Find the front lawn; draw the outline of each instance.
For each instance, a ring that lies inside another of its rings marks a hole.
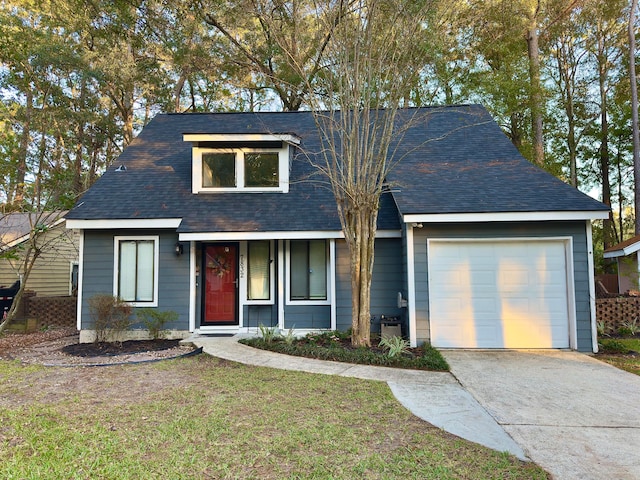
[[[261,337],[243,339],[239,342],[253,347],[296,356],[351,363],[401,368],[440,371],[449,371],[449,366],[439,351],[429,345],[422,345],[416,348],[410,348],[408,342],[396,336],[381,343],[379,338],[373,336],[371,348],[355,348],[351,346],[350,333],[338,331],[331,331],[320,333],[311,333],[301,338],[297,338],[291,335],[279,335],[274,328],[261,327]]]
[[[396,401],[386,383],[241,365],[205,355],[151,364],[90,368],[26,367],[16,362],[0,361],[0,478],[13,479],[305,479],[400,478],[443,479],[544,479],[549,477],[541,468],[455,437],[413,416]]]
[[[595,357],[606,362],[616,367],[640,376],[640,338],[636,337],[618,337],[616,338],[601,338],[599,342],[599,352]]]

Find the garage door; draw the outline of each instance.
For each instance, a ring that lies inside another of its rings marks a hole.
[[[569,324],[567,286],[567,263],[564,242],[560,240],[538,241],[453,241],[431,240],[428,246],[429,296],[431,339],[434,346],[460,348],[569,348]]]

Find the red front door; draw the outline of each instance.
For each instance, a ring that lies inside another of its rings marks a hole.
[[[238,259],[238,244],[212,244],[204,246],[204,300],[202,325],[238,325],[237,305],[238,277],[237,273]]]

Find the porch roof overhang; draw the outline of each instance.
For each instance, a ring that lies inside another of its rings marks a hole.
[[[144,219],[66,219],[66,227],[70,229],[177,229],[182,221],[181,218],[148,218]]]
[[[322,238],[333,239],[341,239],[345,237],[342,231],[280,231],[226,232],[201,232],[179,233],[179,241],[229,241],[252,240],[283,240],[316,239]],[[376,238],[400,238],[402,234],[400,230],[378,230],[376,233]]]

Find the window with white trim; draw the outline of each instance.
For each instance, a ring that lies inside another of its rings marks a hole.
[[[271,191],[284,192],[288,191],[288,170],[289,166],[288,151],[288,146],[281,149],[264,149],[244,148],[224,149],[194,148],[193,185],[194,193],[209,192],[230,192],[234,191],[253,192],[260,192]]]
[[[327,244],[326,240],[291,240],[289,246],[289,301],[326,301],[328,297],[328,291]]]
[[[271,301],[271,242],[267,240],[259,240],[257,241],[249,241],[247,245],[248,268],[247,295],[247,299],[252,301],[259,300]]]
[[[192,143],[192,193],[217,192],[273,192],[286,193],[289,189],[289,170],[294,147],[300,145],[301,139],[294,134],[284,133],[184,133],[183,140]]]
[[[158,260],[158,245],[159,241],[157,235],[147,237],[115,237],[114,260],[114,295],[135,306],[157,306]]]

